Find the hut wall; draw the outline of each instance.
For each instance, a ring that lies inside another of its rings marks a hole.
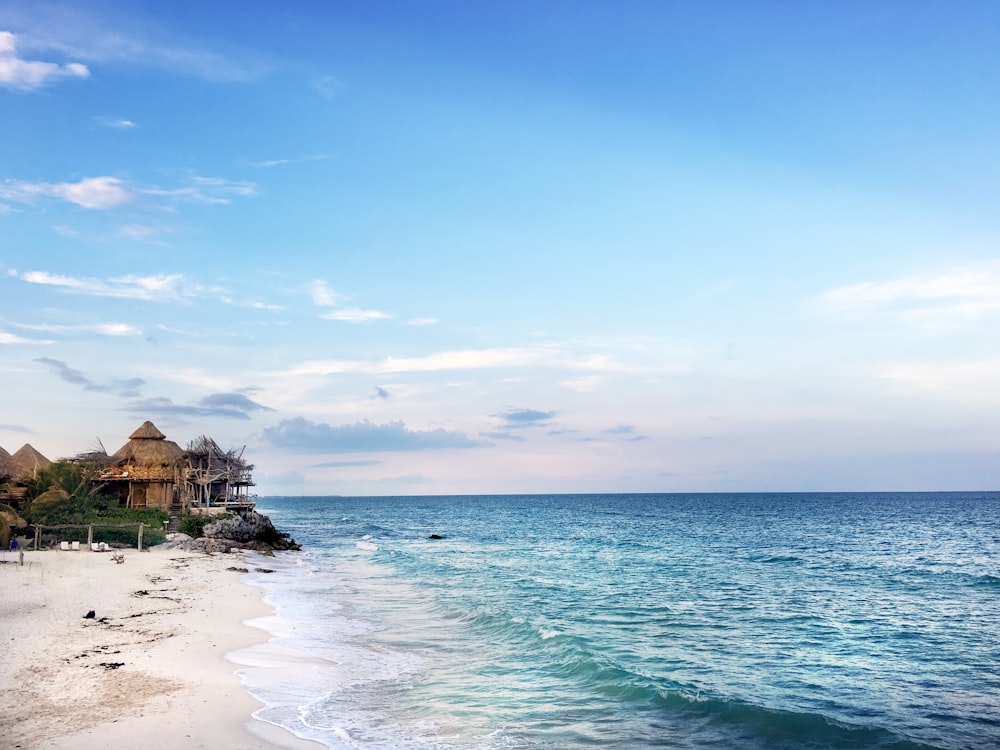
[[[172,482],[152,482],[147,485],[146,500],[147,507],[165,510],[169,510],[174,495]]]

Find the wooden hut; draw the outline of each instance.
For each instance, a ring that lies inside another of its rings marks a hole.
[[[123,499],[126,507],[143,507],[156,508],[175,512],[183,509],[185,482],[185,453],[177,444],[170,440],[150,421],[146,421],[130,435],[128,442],[112,455],[112,464],[101,472],[100,479]]]

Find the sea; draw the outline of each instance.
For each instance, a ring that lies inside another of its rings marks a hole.
[[[246,579],[263,589],[276,614],[252,623],[269,631],[270,642],[231,654],[247,691],[264,703],[256,717],[333,749],[408,750],[647,748],[829,749],[1000,748],[1000,492],[959,493],[636,494],[378,497],[265,497],[257,506],[304,548],[261,559],[271,573],[251,572]]]

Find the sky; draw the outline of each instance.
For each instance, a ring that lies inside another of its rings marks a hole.
[[[27,442],[54,460],[104,445],[112,453],[147,419],[182,447],[202,434],[246,453],[262,496],[612,492],[996,490],[1000,481],[1000,3],[626,0],[213,2],[0,0],[0,446],[12,453]]]

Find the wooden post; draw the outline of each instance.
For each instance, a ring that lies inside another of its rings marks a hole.
[[[34,547],[35,551],[38,551],[40,543],[41,527],[36,525],[35,528],[35,534]]]
[[[138,544],[137,542],[138,551],[141,552],[142,550],[142,543],[144,523],[140,523],[138,533]]]
[[[87,550],[92,550],[93,538],[93,524],[90,524],[88,527]]]

